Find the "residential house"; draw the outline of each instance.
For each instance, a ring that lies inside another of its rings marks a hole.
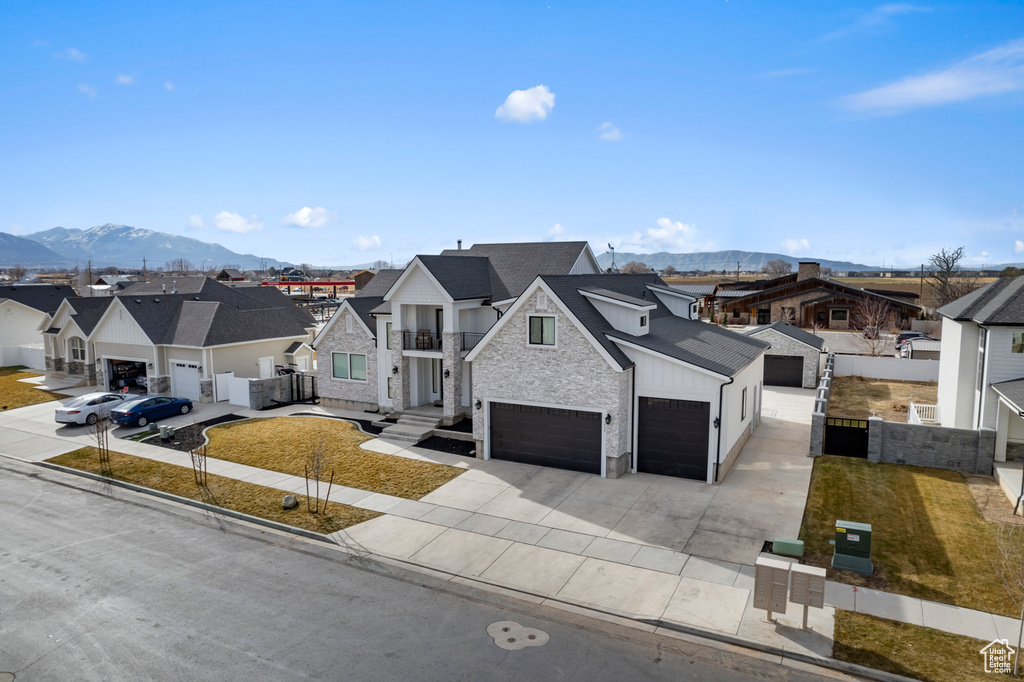
[[[65,285],[37,284],[17,284],[13,285],[0,285],[0,366],[11,366],[22,365],[37,369],[44,369],[44,359],[42,330],[65,298],[77,298],[73,288]]]
[[[276,366],[312,369],[311,343],[316,325],[309,313],[297,307],[273,287],[232,288],[207,277],[180,277],[167,282],[139,283],[112,297],[92,298],[65,298],[56,311],[44,335],[47,370],[82,377],[83,383],[107,390],[123,390],[168,394],[208,403],[214,400],[214,376],[224,374],[247,378],[267,378],[274,375]]]
[[[237,282],[246,280],[246,274],[237,269],[231,268],[223,268],[214,278],[222,282]]]
[[[967,429],[991,428],[996,430],[996,461],[1024,457],[1024,377],[1024,277],[999,279],[938,309],[942,319],[942,342],[939,370],[938,406],[940,426]]]
[[[800,262],[796,273],[765,281],[745,283],[746,294],[721,302],[730,324],[768,324],[778,321],[785,321],[801,327],[846,330],[854,327],[853,314],[861,302],[875,302],[889,310],[891,325],[901,327],[921,312],[921,308],[907,300],[904,294],[897,298],[842,284],[821,277],[820,264],[813,262]],[[721,289],[717,298],[722,299]]]
[[[823,338],[808,332],[787,322],[780,321],[748,332],[749,336],[768,342],[770,346],[764,357],[764,385],[815,388],[817,384],[822,355],[827,353]]]

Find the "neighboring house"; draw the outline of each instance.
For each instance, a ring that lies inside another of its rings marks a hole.
[[[229,268],[224,268],[216,275],[215,279],[222,282],[229,282],[246,281],[246,274],[237,269]]]
[[[968,429],[990,428],[996,430],[996,461],[1004,461],[1008,453],[1013,458],[1024,457],[1024,360],[1024,277],[999,279],[938,309],[942,319],[942,351],[939,360],[939,385],[938,389],[939,419],[941,426]]]
[[[820,264],[815,262],[801,262],[796,273],[765,281],[745,283],[745,294],[726,300],[721,288],[717,295],[722,309],[727,315],[729,324],[768,324],[778,321],[785,321],[801,327],[809,328],[815,326],[826,329],[841,330],[854,328],[853,316],[858,304],[864,301],[873,301],[885,306],[891,311],[891,324],[901,327],[920,313],[922,308],[908,301],[906,293],[893,297],[838,283],[821,277]]]
[[[613,477],[632,470],[686,477],[707,482],[721,480],[759,419],[764,352],[768,343],[697,321],[698,296],[671,289],[656,275],[602,275],[586,242],[481,245],[416,258],[402,271],[381,271],[358,296],[346,300],[316,339],[321,404],[379,410],[396,415],[433,415],[446,424],[471,415],[478,456],[580,470]]]
[[[65,298],[77,298],[73,288],[65,285],[37,284],[0,285],[0,366],[24,365],[36,369],[44,369],[43,335],[42,330]]]
[[[558,467],[615,477],[629,471],[684,477],[713,484],[724,476],[759,420],[764,351],[769,344],[696,320],[696,298],[670,288],[656,275],[541,276],[536,278],[465,359],[471,364],[474,438],[485,457]]]
[[[295,306],[274,288],[233,288],[206,277],[179,277],[169,284],[157,281],[136,284],[117,296],[100,298],[67,298],[60,304],[46,331],[46,369],[82,377],[85,384],[108,390],[132,390],[173,395],[203,402],[214,401],[214,375],[229,373],[242,378],[267,378],[274,375],[275,367],[292,365],[301,370],[312,369],[311,339],[316,325],[308,312]]]
[[[350,279],[354,281],[354,291],[360,291],[374,278],[375,274],[373,271],[367,270],[361,270],[344,279]]]
[[[813,388],[817,386],[821,355],[828,352],[823,339],[789,323],[782,321],[748,332],[748,336],[768,342],[771,346],[764,356],[764,385]]]

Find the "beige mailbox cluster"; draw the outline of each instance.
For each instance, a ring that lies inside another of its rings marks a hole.
[[[803,629],[807,629],[808,607],[824,608],[825,569],[797,564],[766,557],[759,557],[755,563],[754,608],[767,610],[766,621],[774,624],[773,613],[786,613],[787,603],[803,605]]]

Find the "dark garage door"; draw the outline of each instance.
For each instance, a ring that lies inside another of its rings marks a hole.
[[[707,481],[710,403],[704,402],[641,397],[639,401],[639,419],[637,465],[637,471]]]
[[[797,387],[802,387],[803,381],[803,371],[804,357],[798,356],[764,355],[764,375],[763,380],[765,385]]]
[[[501,403],[490,403],[490,454],[492,458],[597,474],[601,474],[601,413]]]

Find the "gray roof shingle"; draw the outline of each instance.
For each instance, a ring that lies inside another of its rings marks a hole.
[[[1019,410],[1024,409],[1024,378],[1016,379],[992,384],[992,388],[998,393],[1016,406]]]
[[[820,351],[824,346],[824,339],[808,332],[785,321],[778,321],[769,325],[747,332],[747,336],[755,336],[768,331],[775,331],[814,348]]]
[[[1024,325],[1024,276],[1015,278],[1000,278],[938,309],[937,313],[956,320],[972,320],[978,324],[999,325]]]
[[[419,255],[418,259],[427,269],[454,300],[461,300],[483,298],[491,298],[495,300],[503,300],[509,297],[509,293],[493,268],[489,258],[479,257],[470,257]]]
[[[350,298],[345,301],[362,321],[370,331],[372,337],[376,338],[376,321],[373,316],[372,311],[384,302],[380,296],[375,297],[356,297]],[[390,304],[388,309],[390,313]]]
[[[440,256],[465,258],[482,257],[487,258],[501,286],[495,288],[491,295],[493,300],[505,300],[519,296],[534,280],[538,275],[567,275],[588,245],[585,241],[570,242],[547,242],[474,244],[471,248],[460,250],[443,250]]]
[[[404,271],[403,269],[382,269],[376,273],[376,275],[356,294],[356,298],[363,297],[383,297],[398,279]]]
[[[0,285],[0,300],[8,299],[50,315],[54,313],[65,298],[78,298],[73,288],[66,285],[38,284],[16,284],[14,285]]]

